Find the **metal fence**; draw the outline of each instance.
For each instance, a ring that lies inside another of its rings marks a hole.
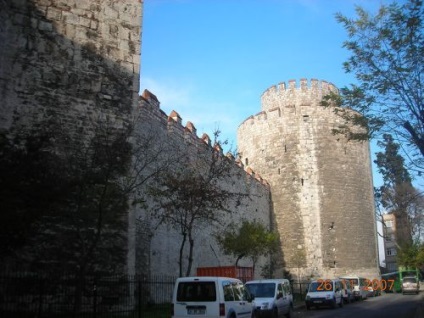
[[[74,318],[107,318],[111,317],[130,318],[169,318],[171,314],[172,291],[177,277],[163,276],[110,276],[106,277],[92,276],[79,279],[73,275],[38,274],[23,272],[15,273],[0,273],[0,317],[47,318],[53,317]],[[295,303],[303,303],[309,282],[292,282],[292,289]]]
[[[47,317],[88,317],[93,318],[102,317],[161,318],[170,317],[170,306],[175,277],[163,276],[148,277],[138,276],[86,277],[79,279],[73,275],[64,275],[24,273],[0,273],[0,317],[34,317],[38,318]]]

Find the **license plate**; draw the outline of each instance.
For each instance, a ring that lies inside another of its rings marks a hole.
[[[322,301],[312,301],[315,303],[322,303]]]
[[[188,315],[204,315],[205,313],[205,309],[188,309],[187,311]]]

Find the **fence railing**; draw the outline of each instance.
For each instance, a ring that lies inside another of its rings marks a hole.
[[[47,318],[52,317],[77,318],[107,318],[111,317],[136,318],[169,318],[171,311],[170,306],[176,277],[164,276],[110,276],[106,277],[94,276],[85,277],[80,279],[74,275],[37,274],[22,272],[20,273],[0,273],[0,317]],[[292,288],[295,304],[304,301],[308,282],[292,282]]]
[[[175,277],[163,276],[147,277],[139,276],[85,277],[81,279],[72,275],[51,275],[28,273],[10,273],[0,275],[0,317],[88,317],[92,318],[103,317],[132,317],[136,318],[157,317],[170,317],[170,306]]]

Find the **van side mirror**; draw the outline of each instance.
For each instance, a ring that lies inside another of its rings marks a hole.
[[[283,297],[283,293],[282,292],[278,292],[276,298],[277,299],[279,299]]]

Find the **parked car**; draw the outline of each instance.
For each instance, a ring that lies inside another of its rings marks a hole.
[[[404,277],[402,281],[402,293],[404,294],[409,293],[413,293],[418,294],[420,289],[419,282],[416,277]]]
[[[367,292],[367,297],[374,297],[379,296],[381,295],[381,291],[380,287],[376,287],[373,285],[374,286],[369,286],[366,288]]]
[[[307,311],[313,306],[317,308],[323,306],[329,306],[332,308],[336,308],[337,305],[343,308],[343,303],[342,290],[343,288],[341,280],[337,279],[319,279],[311,282],[308,288],[306,297],[305,302]]]
[[[266,317],[274,318],[286,316],[287,317],[291,317],[293,312],[293,298],[290,283],[287,279],[265,279],[261,280],[255,280],[246,282],[245,286],[254,298],[253,305],[255,313],[255,317],[261,318]]]
[[[344,277],[340,277],[340,279],[347,280],[350,282],[355,300],[360,300],[367,299],[369,290],[368,292],[367,287],[369,283],[368,284],[368,279],[362,277],[354,276],[342,276]]]
[[[346,303],[350,303],[354,301],[355,299],[353,292],[353,287],[350,282],[349,280],[341,279],[342,285],[343,286],[342,295],[345,304]]]
[[[178,278],[175,284],[172,301],[172,318],[200,317],[207,318],[224,317],[253,318],[253,298],[243,283],[239,279],[222,277],[197,277],[188,277]]]

